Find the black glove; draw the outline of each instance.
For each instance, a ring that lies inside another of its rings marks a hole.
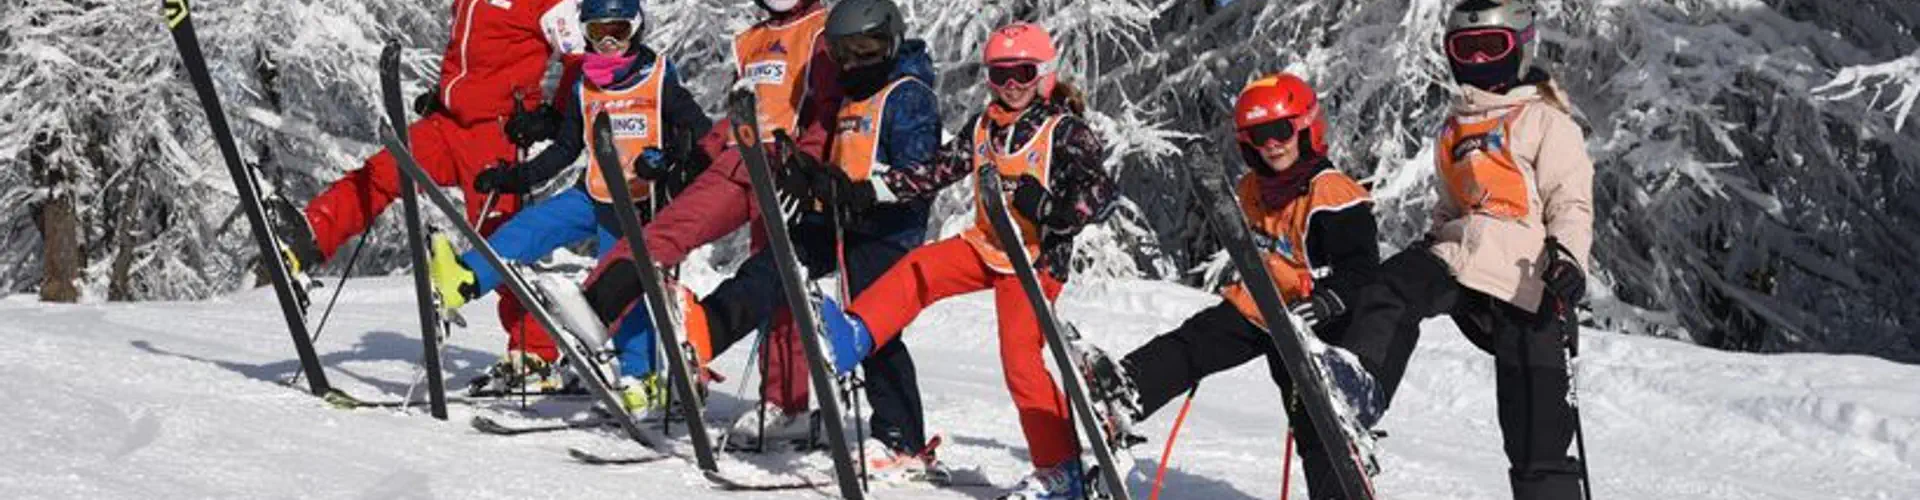
[[[836,168],[825,168],[820,170],[813,176],[815,183],[813,191],[820,201],[841,211],[842,214],[858,214],[870,209],[877,201],[877,195],[868,181],[853,181],[844,170]]]
[[[814,187],[816,183],[814,177],[820,169],[818,162],[805,153],[796,153],[790,157],[778,174],[777,184],[780,193],[797,201],[809,201],[815,199]]]
[[[1023,175],[1016,180],[1011,203],[1013,209],[1030,221],[1041,223],[1048,214],[1051,195],[1038,179],[1030,175]]]
[[[1329,288],[1316,288],[1307,299],[1291,305],[1290,311],[1311,328],[1330,322],[1346,313],[1347,307],[1343,300]]]
[[[673,169],[670,161],[664,151],[656,147],[649,147],[644,149],[642,153],[634,159],[633,172],[636,177],[649,181],[658,181],[667,177]]]
[[[672,158],[663,150],[653,147],[648,147],[634,160],[633,171],[635,177],[654,183],[653,196],[675,197],[693,182],[695,170],[683,165],[684,161]]]
[[[1569,309],[1583,300],[1586,286],[1584,271],[1571,252],[1554,237],[1548,237],[1545,241],[1547,257],[1547,262],[1542,278],[1545,283],[1545,291],[1562,306]]]
[[[412,108],[416,115],[423,117],[441,111],[445,109],[440,99],[438,86],[416,97],[413,103]]]
[[[796,201],[814,199],[812,189],[814,184],[813,175],[819,168],[818,160],[809,155],[798,151],[792,138],[783,130],[774,130],[773,151],[769,151],[782,167],[776,180],[780,193]]]
[[[475,176],[474,187],[476,191],[487,193],[514,194],[525,194],[531,189],[524,178],[519,174],[518,169],[505,162],[502,162],[496,166],[485,169]]]
[[[505,132],[510,141],[518,147],[524,149],[537,142],[553,139],[560,125],[561,117],[559,112],[549,104],[543,103],[530,110],[525,110],[516,108],[505,124]]]

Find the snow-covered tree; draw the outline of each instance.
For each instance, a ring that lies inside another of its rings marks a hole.
[[[1580,109],[1598,172],[1593,321],[1732,349],[1835,350],[1920,360],[1920,288],[1910,250],[1920,244],[1920,127],[1908,126],[1920,97],[1920,9],[1911,0],[1624,0],[1616,1],[1543,0],[1543,62]],[[1198,285],[1219,263],[1188,175],[1200,167],[1242,172],[1225,130],[1231,99],[1247,80],[1278,69],[1300,73],[1316,86],[1328,108],[1334,162],[1372,187],[1387,249],[1401,247],[1424,232],[1433,197],[1430,148],[1453,91],[1438,47],[1449,0],[1276,2],[1263,0],[902,0],[911,36],[930,42],[947,129],[955,132],[986,100],[978,47],[997,26],[1023,19],[1047,25],[1062,46],[1062,77],[1088,92],[1091,124],[1110,141],[1109,165],[1126,197],[1112,222],[1087,231],[1073,263],[1083,276],[1182,279]],[[203,119],[151,3],[133,0],[12,0],[0,34],[0,122],[15,132],[0,138],[0,287],[62,295],[59,284],[131,298],[198,297],[242,286],[253,255]],[[405,43],[409,97],[430,85],[445,38],[447,1],[237,2],[195,5],[197,24],[244,153],[280,194],[302,203],[373,151],[378,117],[372,62],[383,39]],[[672,57],[691,89],[716,116],[732,73],[730,36],[763,14],[745,0],[651,0],[649,43]],[[357,272],[385,272],[405,264],[397,225],[379,224]],[[942,195],[933,221],[936,234],[951,235],[968,221],[970,180]],[[58,279],[61,255],[73,255],[77,277]],[[72,218],[70,234],[39,221]]]

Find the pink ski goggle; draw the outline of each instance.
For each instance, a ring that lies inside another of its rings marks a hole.
[[[1531,33],[1517,33],[1510,29],[1502,28],[1484,28],[1456,32],[1448,35],[1446,45],[1448,56],[1457,63],[1482,64],[1500,60],[1509,56],[1521,44],[1526,42]]]

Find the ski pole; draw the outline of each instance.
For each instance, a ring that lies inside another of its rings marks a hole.
[[[481,228],[481,224],[487,220],[500,193],[496,191],[489,193],[480,210],[474,217],[471,225],[477,230]],[[511,97],[514,113],[518,114],[524,111],[524,90],[517,86],[513,88]],[[528,156],[527,148],[515,143],[515,169],[525,162]]]
[[[1578,384],[1577,370],[1574,361],[1578,354],[1578,324],[1571,324],[1566,327],[1572,329],[1573,333],[1569,336],[1567,347],[1569,353],[1568,362],[1569,391],[1568,396],[1573,415],[1574,436],[1583,496],[1584,500],[1592,500],[1590,476],[1588,472],[1587,457],[1577,388]]]
[[[843,308],[849,307],[852,296],[850,289],[850,273],[845,255],[844,211],[840,202],[839,187],[835,186],[831,191],[835,250],[838,272],[839,297]],[[844,392],[846,398],[852,403],[855,421],[856,440],[860,442],[859,457],[861,464],[861,478],[863,491],[869,489],[867,466],[868,462],[865,451],[861,407],[851,390],[853,385],[862,385],[858,378],[851,378],[852,384]]]
[[[1563,336],[1563,348],[1567,351],[1568,399],[1573,415],[1573,428],[1583,499],[1592,500],[1591,487],[1577,392],[1577,367],[1574,362],[1579,354],[1579,328],[1577,318],[1577,305],[1568,303],[1556,294],[1546,294],[1553,298],[1552,321],[1558,324]],[[1541,262],[1552,262],[1558,256],[1564,255],[1568,260],[1574,260],[1572,255],[1561,245],[1556,237],[1548,236],[1544,242],[1541,253]],[[1539,314],[1541,318],[1547,315]]]
[[[1198,388],[1197,383],[1188,393],[1181,409],[1177,416],[1162,453],[1150,494],[1149,500],[1157,500],[1163,484],[1164,476],[1168,468],[1174,445],[1190,409]]]
[[[1290,428],[1286,436],[1285,449],[1283,453],[1283,478],[1281,500],[1286,500],[1290,497],[1291,469],[1293,455],[1294,433]]]
[[[318,338],[324,330],[333,309],[347,281],[351,277],[363,248],[368,247],[376,234],[369,231],[355,247],[348,260],[342,275],[336,284],[333,292],[316,326],[309,337],[309,342],[317,342]],[[297,371],[291,382],[297,384],[305,373]]]

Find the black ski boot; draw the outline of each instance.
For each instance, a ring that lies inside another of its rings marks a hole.
[[[1143,417],[1142,407],[1138,401],[1138,388],[1129,374],[1102,349],[1082,339],[1075,328],[1068,326],[1069,344],[1075,352],[1087,383],[1089,393],[1110,434],[1107,439],[1117,448],[1124,449],[1145,442],[1145,438],[1132,431],[1133,423]]]
[[[302,277],[325,262],[325,256],[318,248],[314,233],[303,212],[283,197],[278,195],[266,197],[263,202],[269,221],[278,239],[290,271]]]

